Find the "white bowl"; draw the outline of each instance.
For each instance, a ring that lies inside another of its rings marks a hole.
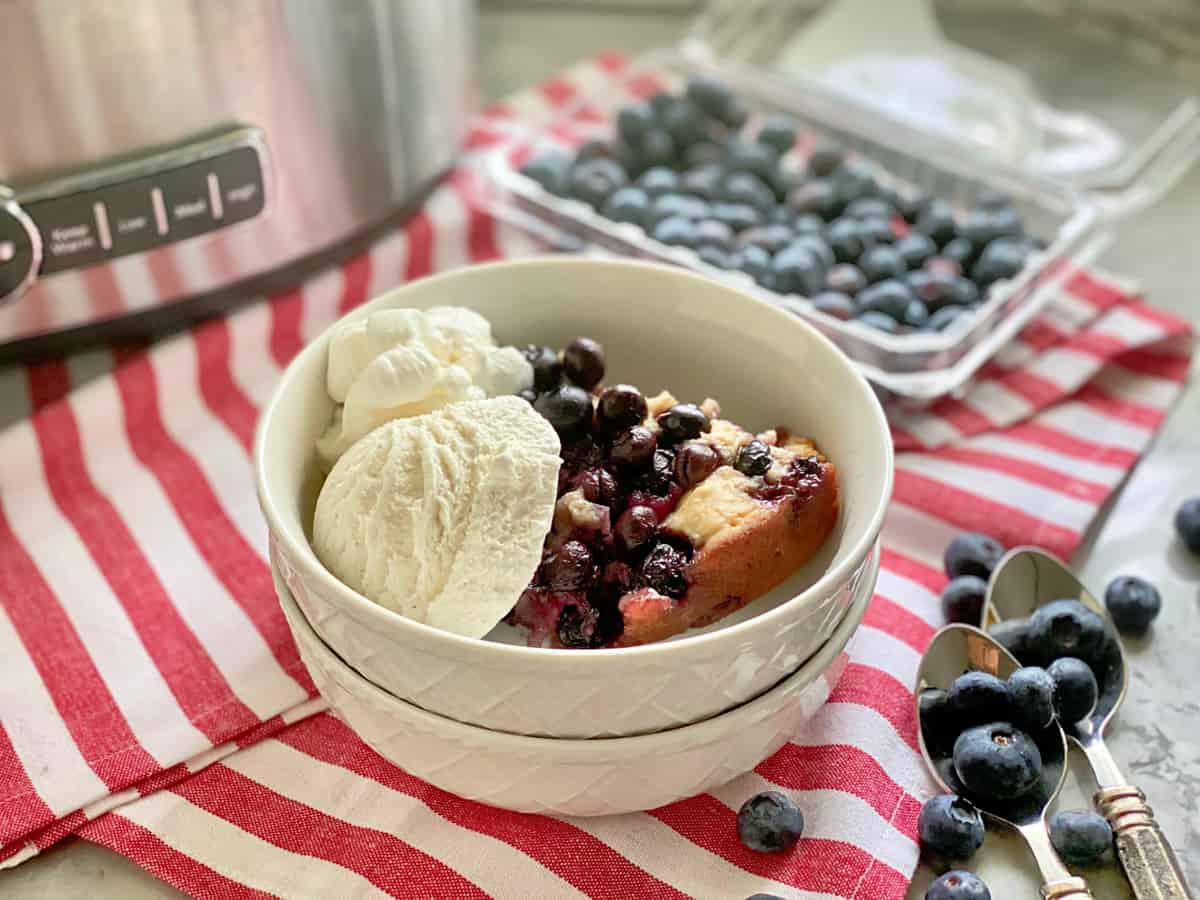
[[[318,560],[309,542],[312,509],[320,482],[313,446],[333,412],[324,385],[328,332],[315,340],[290,364],[258,425],[254,474],[271,537],[272,556],[300,606],[323,640],[362,674],[397,697],[440,715],[494,730],[557,737],[617,736],[656,731],[705,719],[753,698],[793,673],[828,638],[861,583],[881,525],[892,484],[892,449],[885,417],[868,383],[834,345],[798,318],[723,285],[677,268],[632,261],[547,258],[467,268],[415,282],[386,293],[348,316],[352,320],[383,308],[458,305],[474,308],[490,320],[500,342],[562,346],[578,335],[594,336],[607,347],[609,380],[635,383],[652,394],[665,387],[683,399],[718,398],[725,415],[754,430],[786,424],[799,434],[812,436],[838,467],[842,499],[841,520],[819,555],[775,590],[713,626],[653,646],[587,651],[528,648],[503,627],[479,641],[432,629],[373,603],[335,579]]]
[[[843,651],[869,606],[880,555],[875,551],[868,561],[869,573],[832,635],[802,667],[762,696],[706,721],[655,733],[623,738],[591,739],[538,738],[493,731],[443,718],[400,700],[365,679],[320,640],[276,572],[276,583],[281,603],[307,669],[336,714],[380,755],[413,775],[461,797],[516,811],[581,816],[607,815],[655,808],[713,789],[750,770],[785,744],[827,699],[843,673],[848,659]]]

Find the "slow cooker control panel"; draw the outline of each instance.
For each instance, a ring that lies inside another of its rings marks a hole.
[[[21,189],[10,203],[34,229],[40,257],[31,270],[41,276],[101,263],[208,233],[257,217],[266,207],[269,177],[265,147],[258,129],[238,128],[219,135],[134,159]],[[0,194],[0,300],[27,286],[30,279],[18,277],[21,263],[27,262],[28,253],[12,267],[4,262],[5,233],[17,227],[5,219],[4,197]],[[25,246],[19,240],[9,239],[16,249]]]

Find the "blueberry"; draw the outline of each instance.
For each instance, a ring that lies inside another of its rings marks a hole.
[[[1094,660],[1103,649],[1106,633],[1105,623],[1101,616],[1075,599],[1058,599],[1037,608],[1029,619],[1029,637],[1031,650],[1045,662],[1066,656],[1072,656],[1089,661]]]
[[[736,98],[731,98],[715,117],[730,130],[740,130],[746,123],[749,117],[749,110],[743,102]]]
[[[720,164],[724,158],[725,152],[724,147],[717,143],[710,141],[702,141],[687,147],[682,154],[682,162],[685,167],[692,168],[703,165]]]
[[[732,228],[726,223],[713,219],[700,220],[696,225],[696,241],[698,246],[711,246],[726,251],[733,250],[734,234]]]
[[[601,344],[589,338],[582,337],[574,340],[565,348],[563,355],[563,371],[569,379],[584,389],[589,391],[600,382],[604,375],[606,366],[605,352]]]
[[[614,527],[615,540],[627,551],[634,552],[645,546],[655,535],[658,523],[656,514],[649,506],[636,505],[628,508],[619,517]]]
[[[724,170],[720,165],[708,164],[688,169],[679,179],[679,189],[683,192],[711,201],[717,197],[720,184],[725,174]]]
[[[721,80],[707,76],[696,76],[689,79],[685,91],[685,97],[706,113],[713,117],[720,118],[721,114],[734,98],[728,88]]]
[[[650,199],[648,195],[641,187],[628,186],[619,189],[612,194],[605,203],[602,212],[605,217],[617,222],[628,222],[641,225],[645,220],[650,207]]]
[[[632,145],[639,144],[643,136],[655,123],[655,114],[649,103],[640,102],[623,106],[617,113],[616,123],[617,131],[621,138]]]
[[[644,469],[651,461],[657,449],[657,438],[651,430],[641,425],[636,425],[619,434],[614,438],[610,452],[610,458],[619,465],[632,469]]]
[[[592,419],[592,399],[585,390],[574,385],[561,385],[544,393],[540,394],[534,404],[536,411],[540,414],[559,432],[567,432],[585,425]]]
[[[797,236],[812,234],[821,235],[826,227],[825,219],[814,213],[802,213],[798,215],[793,214],[787,206],[779,206],[773,210],[786,218]]]
[[[705,114],[693,103],[685,98],[674,103],[662,116],[661,124],[670,135],[676,148],[683,149],[705,140],[708,135],[708,123]]]
[[[1030,658],[1028,643],[1028,629],[1027,620],[1019,619],[1012,619],[999,622],[991,626],[988,630],[989,635],[1020,661]]]
[[[909,269],[917,269],[938,252],[937,245],[926,235],[917,232],[913,232],[896,242],[895,247]]]
[[[674,462],[674,470],[675,480],[686,490],[690,489],[703,481],[721,465],[721,457],[713,447],[698,441],[688,441],[681,445],[677,450]]]
[[[708,204],[698,198],[676,193],[662,194],[654,200],[647,218],[647,225],[651,227],[668,218],[676,216],[691,220],[696,220],[707,217],[711,211]]]
[[[1187,548],[1193,553],[1200,554],[1200,497],[1186,500],[1178,509],[1174,518],[1174,525],[1177,533]]]
[[[595,568],[592,555],[586,545],[579,541],[571,540],[566,542],[541,564],[540,580],[548,587],[557,591],[571,591],[585,589],[595,578]]]
[[[1011,278],[1021,270],[1028,254],[1027,244],[1010,238],[1001,238],[991,242],[985,247],[978,260],[971,268],[971,276],[978,284],[987,285],[1003,279]]]
[[[899,330],[899,322],[884,312],[869,310],[860,313],[855,320],[874,329],[890,334],[896,334]]]
[[[1051,818],[1048,825],[1051,841],[1058,855],[1069,865],[1083,867],[1095,865],[1101,861],[1113,844],[1113,835],[1109,823],[1101,816],[1090,810],[1066,810],[1055,813]]]
[[[685,572],[688,560],[684,554],[669,544],[660,542],[651,549],[643,562],[640,570],[642,582],[659,593],[674,599],[681,599],[687,593],[687,582]]]
[[[599,424],[610,432],[615,433],[636,425],[641,425],[646,418],[648,410],[645,398],[636,387],[625,384],[617,384],[605,388],[599,396],[596,411]]]
[[[674,454],[669,450],[660,448],[653,451],[649,467],[640,480],[640,486],[658,496],[666,496],[670,491],[673,483],[674,461]]]
[[[934,688],[926,688],[918,695],[918,715],[921,734],[931,755],[935,757],[949,756],[960,728],[949,702],[948,694],[944,691]]]
[[[776,200],[782,203],[787,197],[801,182],[801,176],[792,168],[781,163],[772,168],[765,180],[774,193]]]
[[[958,305],[965,306],[972,306],[978,303],[980,299],[980,294],[979,289],[974,282],[966,278],[960,277],[955,279],[953,290],[953,302]]]
[[[961,870],[952,870],[943,874],[932,882],[925,895],[925,900],[991,900],[991,894],[985,883],[973,873]]]
[[[915,298],[912,292],[903,282],[893,279],[888,279],[863,289],[856,298],[861,309],[865,311],[884,313],[898,322],[903,318],[910,304]]]
[[[652,238],[665,244],[692,247],[696,246],[696,232],[695,223],[691,220],[682,216],[670,216],[657,223],[652,230]]]
[[[724,270],[736,268],[736,254],[723,248],[711,245],[702,245],[697,248],[696,252],[701,261],[716,268]]]
[[[816,256],[823,269],[828,269],[837,263],[831,246],[820,236],[813,234],[798,235],[789,246],[793,248],[802,248],[811,252]]]
[[[642,173],[635,183],[652,199],[667,194],[678,192],[680,179],[678,174],[674,170],[667,167],[660,166],[649,169]]]
[[[841,293],[851,297],[856,295],[867,286],[868,282],[865,276],[857,266],[847,263],[840,263],[830,268],[826,275],[825,285],[829,290]]]
[[[613,150],[613,157],[632,180],[637,177],[648,167],[642,156],[640,149],[622,140],[618,140]]]
[[[914,227],[917,231],[926,235],[940,246],[944,246],[957,236],[957,225],[952,208],[943,200],[933,200],[922,211],[918,217]]]
[[[859,259],[858,265],[869,282],[874,283],[893,278],[897,278],[905,273],[906,267],[902,256],[894,247],[886,245],[878,245],[866,250]]]
[[[762,247],[752,243],[742,247],[740,253],[740,270],[748,275],[760,284],[763,278],[770,270],[771,254]]]
[[[975,245],[964,237],[956,237],[944,244],[939,254],[956,262],[960,267],[964,267],[975,260],[977,253]]]
[[[931,314],[925,326],[926,330],[933,331],[943,331],[966,312],[965,308],[960,306],[943,306]]]
[[[616,481],[611,472],[602,468],[592,468],[580,473],[572,482],[574,486],[580,490],[588,501],[597,504],[610,507],[616,502],[618,489]]]
[[[880,188],[870,168],[863,164],[844,163],[833,176],[839,203],[843,207],[856,200],[865,197],[870,197],[878,195]]]
[[[844,321],[853,317],[856,311],[856,306],[852,298],[847,294],[835,291],[825,290],[812,297],[813,308],[818,311]]]
[[[778,154],[768,146],[762,143],[751,143],[735,138],[727,142],[724,164],[729,172],[749,172],[766,183],[778,166]]]
[[[795,236],[792,230],[785,224],[769,224],[744,231],[738,236],[738,243],[743,247],[750,245],[758,246],[771,253],[779,252],[793,240]]]
[[[896,232],[890,220],[878,217],[869,217],[859,220],[860,235],[866,248],[881,244],[893,244],[897,238]]]
[[[774,195],[770,188],[757,176],[749,172],[735,172],[726,176],[719,187],[718,196],[722,202],[749,205],[761,211],[774,204]]]
[[[892,199],[899,214],[910,224],[914,222],[923,210],[932,200],[931,196],[924,192],[917,192],[895,193]]]
[[[923,270],[931,274],[953,278],[962,275],[962,265],[958,262],[945,255],[940,254],[929,258],[923,265]]]
[[[575,160],[576,164],[586,161],[598,159],[614,159],[614,148],[611,142],[601,139],[591,139],[583,143],[576,149]]]
[[[565,605],[559,615],[556,627],[556,634],[564,647],[576,649],[586,649],[600,646],[603,642],[597,627],[599,623],[599,612],[589,603],[580,597],[579,601]]]
[[[568,155],[560,151],[548,151],[532,158],[520,168],[520,172],[533,180],[550,193],[563,196],[567,190],[567,176],[572,160]]]
[[[604,158],[595,158],[580,162],[573,166],[568,176],[568,190],[572,196],[594,207],[601,208],[609,195],[619,188],[625,186],[628,180],[625,170],[615,160]]]
[[[979,209],[996,210],[1011,206],[1012,201],[1010,195],[997,189],[986,188],[981,190],[976,197],[975,204]]]
[[[546,346],[528,345],[522,352],[524,356],[533,369],[534,381],[534,389],[539,393],[551,390],[559,385],[562,375],[562,367],[557,353],[551,348]]]
[[[918,820],[918,834],[922,848],[945,859],[968,860],[982,845],[985,835],[984,824],[978,809],[966,799],[951,794],[934,796],[923,805]]]
[[[761,223],[762,217],[761,211],[753,205],[742,203],[719,202],[712,205],[711,212],[712,217],[727,224],[735,231],[740,231],[757,226]]]
[[[835,186],[831,181],[824,179],[814,179],[798,186],[788,195],[787,204],[796,213],[809,213],[817,215],[826,220],[834,219],[841,206]]]
[[[961,733],[954,744],[953,757],[954,770],[961,782],[971,794],[998,800],[1010,800],[1025,795],[1037,786],[1042,773],[1042,761],[1039,749],[1030,737],[1007,722],[994,722],[969,728]]]
[[[816,255],[810,250],[792,245],[775,255],[771,264],[771,270],[775,280],[775,289],[781,293],[788,294],[795,293],[810,296],[820,292],[824,281],[824,269]]]
[[[794,146],[797,135],[797,125],[794,119],[784,116],[772,116],[761,127],[756,138],[758,142],[768,146],[781,156],[790,151]]]
[[[760,892],[758,892],[746,898],[746,900],[785,900],[782,898],[777,895]]]
[[[949,273],[923,270],[908,272],[904,277],[904,281],[913,291],[916,296],[926,303],[931,310],[935,311],[949,304],[961,305],[957,303],[956,284],[957,278]]]
[[[644,168],[672,165],[675,161],[677,148],[674,140],[669,132],[664,128],[656,127],[648,130],[642,137],[638,147],[639,155]]]
[[[1154,586],[1145,580],[1134,576],[1124,576],[1114,579],[1108,586],[1105,593],[1105,602],[1110,615],[1117,628],[1123,632],[1144,633],[1160,612],[1162,602],[1160,593]]]
[[[946,622],[979,625],[987,588],[987,582],[977,576],[963,575],[950,580],[941,593],[941,608]]]
[[[995,675],[981,671],[969,671],[957,677],[947,692],[947,702],[960,727],[1000,721],[1009,721],[1011,713],[1011,699],[1006,683]]]
[[[975,575],[987,580],[1005,552],[1003,546],[991,537],[980,533],[964,532],[955,537],[946,548],[943,559],[945,571],[948,577],[953,578],[966,574]]]
[[[804,827],[803,815],[792,800],[780,792],[767,791],[754,795],[742,805],[737,814],[737,826],[739,837],[744,846],[757,852],[772,853],[786,851],[793,847],[802,835]]]
[[[1023,229],[1019,218],[1013,209],[995,211],[977,210],[967,215],[960,227],[960,234],[969,240],[976,246],[983,246],[997,239],[1004,237],[1017,238],[1021,236]]]
[[[711,429],[711,423],[707,415],[698,407],[693,404],[681,403],[671,407],[657,417],[657,422],[662,431],[662,435],[668,443],[676,443],[697,438],[701,433],[708,433]]]
[[[833,174],[842,164],[845,159],[845,149],[839,144],[832,142],[821,142],[813,151],[808,160],[808,170],[817,176],[823,177]]]
[[[1055,692],[1055,683],[1051,676],[1041,667],[1023,667],[1012,672],[1006,681],[1011,701],[1013,715],[1016,723],[1031,731],[1038,731],[1051,725],[1056,715],[1054,700]]]
[[[663,91],[653,95],[646,101],[657,116],[664,113],[677,99],[675,95],[667,91]]]
[[[929,317],[929,311],[925,304],[919,299],[913,299],[905,309],[901,319],[901,324],[914,329],[921,329],[927,324]]]
[[[1089,665],[1076,657],[1065,656],[1053,661],[1047,668],[1047,672],[1054,681],[1055,691],[1055,704],[1059,719],[1065,724],[1072,725],[1088,717],[1094,708],[1098,698],[1098,686],[1094,675]]]
[[[860,223],[853,219],[844,217],[834,220],[829,226],[825,233],[825,237],[838,261],[845,263],[853,262],[861,256],[865,248],[864,238]]]
[[[755,439],[740,448],[735,458],[733,465],[736,470],[749,477],[754,477],[763,475],[770,469],[773,462],[769,447],[764,443]]]
[[[889,202],[879,197],[863,196],[848,203],[842,215],[855,219],[878,218],[889,220],[896,214],[895,210]]]

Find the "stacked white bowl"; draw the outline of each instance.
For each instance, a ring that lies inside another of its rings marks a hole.
[[[506,625],[479,641],[436,630],[378,606],[341,583],[325,569],[310,546],[311,516],[321,477],[313,447],[334,409],[325,389],[327,332],[300,353],[288,368],[260,422],[254,457],[259,495],[271,536],[271,555],[281,602],[313,680],[335,710],[377,752],[414,774],[455,793],[507,808],[587,815],[651,808],[705,790],[752,768],[782,744],[824,701],[845,663],[843,651],[872,594],[878,567],[878,536],[892,483],[892,450],[885,417],[870,387],[841,351],[798,318],[719,283],[674,268],[630,261],[550,258],[473,267],[418,281],[386,293],[347,316],[351,320],[388,307],[470,306],[489,320],[500,343],[564,346],[578,335],[594,338],[607,348],[608,379],[689,399],[718,398],[723,415],[755,431],[782,424],[815,440],[838,469],[842,502],[840,521],[819,555],[771,593],[715,624],[652,646],[585,651],[530,648]]]

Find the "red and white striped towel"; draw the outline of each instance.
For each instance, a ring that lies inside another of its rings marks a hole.
[[[744,896],[754,893],[877,900],[902,897],[917,859],[914,820],[929,785],[916,752],[910,692],[919,653],[939,623],[940,550],[962,527],[987,531],[1007,543],[1035,542],[1068,556],[1097,510],[1149,441],[1187,375],[1189,327],[1133,299],[1128,288],[1094,274],[1077,274],[1044,316],[993,364],[967,396],[897,421],[898,471],[877,595],[848,649],[851,663],[829,702],[802,733],[758,769],[719,791],[647,813],[593,820],[563,820],[498,811],[447,795],[381,760],[324,709],[299,661],[274,596],[248,462],[254,419],[291,355],[344,311],[387,287],[446,267],[533,251],[530,241],[480,212],[471,176],[459,170],[408,224],[355,259],[303,285],[151,348],[118,348],[0,373],[6,403],[28,402],[30,415],[0,435],[0,865],[13,865],[71,833],[115,850],[188,893],[203,897],[481,896]],[[790,792],[807,814],[808,830],[797,851],[776,858],[750,854],[737,843],[732,817],[739,801],[768,785]],[[469,146],[488,147],[621,70],[623,59],[610,55],[579,67],[483,117]],[[178,257],[113,285],[82,277],[80,289],[108,291],[124,307],[122,291],[147,279],[181,279],[205,261],[182,249]]]

